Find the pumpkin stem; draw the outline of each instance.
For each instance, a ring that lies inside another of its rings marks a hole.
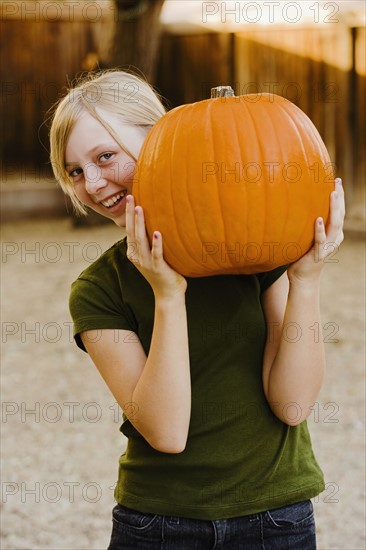
[[[235,95],[233,90],[231,86],[220,86],[212,88],[211,89],[211,98],[222,97],[234,96]]]

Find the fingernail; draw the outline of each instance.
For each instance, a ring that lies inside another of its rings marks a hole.
[[[154,239],[158,239],[159,238],[159,234],[156,232],[155,231],[153,235]]]
[[[320,218],[318,220],[318,225],[321,226],[323,225],[323,220],[324,219]]]
[[[336,181],[336,182],[338,185],[342,185],[342,179],[341,178],[337,178]]]

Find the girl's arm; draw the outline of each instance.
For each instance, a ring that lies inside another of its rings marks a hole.
[[[343,240],[344,195],[340,180],[336,180],[336,190],[331,194],[330,217],[326,230],[321,218],[316,220],[314,246],[310,251],[289,267],[287,272],[264,292],[262,302],[267,325],[267,340],[264,354],[263,371],[263,384],[266,397],[275,415],[288,425],[297,425],[309,415],[318,395],[323,381],[325,366],[325,355],[322,337],[319,301],[320,293],[320,276],[328,257],[333,254]],[[319,327],[321,337],[314,338],[314,326]]]
[[[127,256],[151,285],[155,298],[155,311],[153,332],[149,353],[147,358],[137,335],[120,330],[117,339],[115,330],[102,330],[100,339],[93,343],[93,331],[81,334],[84,345],[119,404],[131,422],[152,447],[162,452],[178,453],[183,451],[187,440],[191,408],[191,390],[187,322],[185,300],[186,280],[170,268],[163,258],[162,236],[156,231],[151,249],[147,238],[142,208],[134,206],[133,197],[129,195],[126,208]]]

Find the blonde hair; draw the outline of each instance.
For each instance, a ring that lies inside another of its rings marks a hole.
[[[115,70],[107,70],[85,77],[69,90],[67,94],[53,107],[54,111],[50,131],[50,159],[54,175],[65,194],[69,196],[76,212],[85,215],[87,210],[77,197],[74,190],[72,179],[67,172],[65,166],[65,151],[70,134],[81,115],[86,112],[98,120],[126,153],[136,160],[135,156],[131,153],[126,143],[122,143],[117,131],[103,119],[101,111],[115,115],[119,120],[128,125],[142,127],[151,127],[165,114],[165,110],[158,95],[150,85],[140,77],[132,73]]]

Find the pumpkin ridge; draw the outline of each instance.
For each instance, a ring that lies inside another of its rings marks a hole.
[[[176,207],[173,199],[172,192],[172,182],[175,182],[174,176],[173,163],[174,157],[170,158],[169,165],[169,170],[170,174],[169,185],[167,190],[170,196],[170,201],[172,209],[173,218],[175,223],[174,223],[180,244],[182,247],[185,254],[186,252],[186,247],[182,239],[180,228],[179,219],[177,224]],[[182,113],[187,109],[182,109],[180,115],[176,121],[175,119],[175,126],[170,143],[170,147],[171,151],[175,150],[174,146],[177,138],[177,128],[182,117]],[[170,249],[169,252],[172,257],[176,258],[179,263],[182,261],[174,255],[174,250]]]
[[[289,211],[289,205],[291,205],[291,190],[290,186],[292,183],[287,181],[285,177],[282,175],[285,185],[283,186],[286,191],[285,197],[286,203],[286,210]],[[287,233],[287,229],[290,220],[286,217],[282,226],[282,229],[279,241],[287,245],[290,243],[285,242],[285,234]],[[278,104],[279,111],[286,114],[286,117],[291,127],[294,128],[293,121],[291,117],[283,107],[283,102],[279,99]],[[282,147],[282,142],[280,138],[279,141],[281,153],[281,158],[285,160],[284,166],[280,168],[283,170],[285,166],[289,161],[289,157],[287,156],[285,157]],[[286,259],[283,257],[283,263],[289,263],[287,257]],[[280,253],[283,255],[283,249]],[[297,241],[298,239],[298,233],[297,235]],[[283,99],[281,95],[281,99]],[[287,153],[287,147],[286,150]]]
[[[242,116],[244,110],[245,114],[248,108],[244,108],[242,102],[237,103],[237,97],[232,97],[234,98],[230,98],[231,112],[232,110],[231,117],[234,123],[234,127],[235,131],[230,134],[231,140],[235,135],[236,139],[235,148],[239,151],[240,155],[239,162],[239,170],[242,169],[243,160],[243,145],[239,137],[241,134],[241,130],[238,126],[242,125],[246,115]],[[239,181],[240,186],[244,187],[245,198],[240,203],[240,208],[242,205],[245,209],[245,211],[240,211],[240,215],[241,219],[247,220],[248,214],[247,203],[248,205],[248,199],[247,186],[243,183]],[[248,225],[246,221],[245,225],[245,229],[243,227],[243,234],[245,230],[245,234],[240,235],[240,239],[239,245],[245,245],[247,240],[248,230]],[[231,265],[237,270],[238,266],[236,262],[231,261]],[[239,112],[235,113],[236,106],[238,111]],[[239,116],[235,116],[236,113]]]
[[[264,176],[264,181],[263,183],[266,188],[266,191],[264,195],[264,214],[263,218],[264,222],[263,224],[262,245],[264,248],[264,244],[269,242],[271,247],[271,242],[269,238],[267,238],[267,224],[266,222],[269,217],[270,213],[270,204],[273,199],[270,192],[271,191],[270,178],[268,176],[268,182],[266,176]],[[272,118],[267,112],[268,106],[269,105],[265,104],[264,109],[264,115],[266,119],[268,119],[273,129],[273,133],[276,134],[276,133]],[[268,161],[266,158],[267,152],[267,148],[263,148],[260,144],[262,154],[260,158],[264,158],[266,163]],[[266,271],[270,270],[273,267],[268,265],[270,259],[265,258],[265,262],[264,266]],[[274,188],[276,186],[276,182],[274,180],[273,184]],[[264,162],[263,164],[263,171],[264,169]]]
[[[176,182],[173,171],[173,161],[175,157],[172,158],[169,164],[170,176],[170,183],[169,188],[170,198],[176,230],[180,243],[186,257],[190,258],[190,263],[193,263],[197,265],[198,269],[201,269],[201,265],[191,253],[191,247],[187,247],[186,240],[186,234],[184,230],[184,223],[183,226],[183,233],[179,221],[179,214],[177,217],[177,207],[179,208],[179,203],[175,204],[173,197],[172,182]],[[194,105],[190,104],[180,111],[180,115],[175,122],[175,126],[171,141],[171,151],[175,151],[174,145],[178,138],[179,134],[179,128],[182,117],[186,118],[187,114],[187,110],[192,111]],[[180,265],[183,265],[181,272],[187,271],[183,261],[178,258],[170,248],[169,253],[175,258]],[[184,181],[185,187],[185,193],[187,190],[187,170],[185,174],[186,177],[179,177],[180,182]],[[192,217],[197,226],[194,215],[192,210]],[[186,171],[186,165],[184,162],[183,165]],[[185,152],[185,158],[187,158],[186,150]],[[192,203],[188,201],[190,205]]]
[[[275,136],[276,146],[276,159],[268,159],[270,162],[277,161],[279,154],[280,160],[284,158],[281,139],[277,129],[277,125],[275,119],[277,115],[277,110],[270,114],[267,110],[271,108],[270,94],[266,95],[267,104],[265,110],[265,115],[266,119],[272,128],[272,135]],[[262,242],[267,242],[269,238],[269,243],[273,244],[278,242],[283,243],[284,237],[286,230],[288,220],[287,217],[283,216],[280,233],[275,240],[271,240],[266,234],[266,240]],[[278,194],[280,182],[283,183],[282,170],[281,163],[279,163],[280,171],[278,178],[274,177],[273,186],[275,194]],[[285,203],[285,211],[288,211],[289,202],[289,190],[286,182],[286,192],[285,197],[282,197],[282,203]],[[270,201],[274,199],[266,192],[266,211],[268,216],[271,210],[270,205]],[[278,95],[273,95],[273,103],[276,103],[276,108],[284,98]],[[268,269],[272,269],[275,262],[275,260],[268,260],[271,264]],[[277,217],[278,212],[275,211],[271,214]],[[264,228],[267,229],[267,224],[264,222]],[[277,253],[282,255],[282,251]],[[275,259],[279,257],[275,254]],[[283,265],[286,262],[282,262]]]
[[[250,214],[247,207],[248,203],[248,185],[244,178],[244,182],[243,184],[245,192],[245,219],[243,215],[243,219],[245,220],[245,236],[243,230],[243,235],[240,235],[241,239],[240,244],[246,245],[250,239],[248,239],[250,223],[248,223],[248,217]],[[243,97],[241,97],[240,106],[242,114],[242,120],[239,122],[242,123],[249,118],[251,122],[254,130],[255,129],[254,122],[250,113],[248,106]],[[239,144],[240,158],[240,165],[243,170],[243,164],[248,160],[247,153],[246,149],[247,145],[242,145],[238,140]],[[234,117],[235,123],[235,133],[239,136],[241,132],[238,128],[238,120]],[[247,133],[249,135],[248,127],[246,127]]]
[[[209,123],[209,127],[211,138],[207,141],[210,145],[210,152],[211,150],[210,158],[214,159],[218,159],[221,157],[217,153],[216,144],[216,140],[212,138],[212,127],[215,120],[215,111],[220,105],[218,102],[223,100],[217,98],[217,100],[207,102],[207,119]],[[220,208],[221,215],[220,216],[220,220],[217,220],[217,235],[219,242],[217,243],[219,247],[226,242],[222,200],[221,202],[220,198],[219,185],[221,185],[217,183],[217,175],[215,178],[215,186],[217,202]],[[216,255],[212,255],[210,258],[214,264],[220,268],[222,265],[220,258],[216,259]],[[224,236],[224,239],[220,241],[220,237]],[[218,226],[220,221],[220,227]]]
[[[220,200],[220,184],[224,183],[219,181],[219,185],[216,185],[217,192],[218,198],[218,203],[220,210],[220,216],[222,224],[222,229],[221,233],[224,239],[219,243],[220,246],[228,243],[227,236],[227,229],[225,225],[225,217],[224,213],[225,207],[225,201]],[[230,259],[227,260],[231,266],[235,265],[228,254],[225,251],[225,257]],[[231,106],[231,101],[227,96],[226,101],[226,107]],[[215,145],[214,146],[214,158],[219,159],[216,155]],[[217,105],[217,103],[212,103],[212,110],[214,109],[213,105]],[[215,144],[215,140],[210,140]],[[221,149],[221,143],[220,145],[220,151]],[[224,136],[226,133],[224,131]],[[217,182],[217,177],[216,180]],[[225,192],[224,195],[225,197]]]
[[[289,161],[287,146],[283,150],[283,144],[280,135],[276,134],[277,138],[277,143],[280,157],[284,163],[282,167],[280,163],[281,174],[279,177],[282,181],[282,188],[285,189],[285,197],[282,197],[286,203],[286,211],[289,212],[289,205],[291,205],[291,191],[290,187],[291,183],[286,180],[283,174],[284,167]],[[288,242],[285,242],[285,235],[290,221],[288,217],[284,217],[281,229],[279,240],[280,243],[288,244]],[[282,96],[277,96],[277,104],[278,108],[281,113],[286,113],[286,118],[292,123],[291,117],[288,114],[283,108],[282,105],[285,100]],[[278,116],[278,112],[274,112],[274,118],[270,117],[273,124],[275,128],[275,120],[272,120]],[[282,265],[286,264],[288,259],[283,257]],[[283,250],[278,253],[283,256]],[[277,186],[276,193],[278,190],[278,184]],[[279,121],[282,122],[282,126],[284,121]]]
[[[176,232],[185,255],[185,262],[179,261],[179,264],[184,266],[181,269],[181,273],[191,277],[195,268],[200,272],[202,269],[202,264],[192,252],[192,239],[189,234],[185,229],[186,224],[184,222],[181,227],[179,220],[179,215],[177,219],[176,211],[182,206],[178,201],[174,201],[172,197],[172,182],[177,181],[173,176],[173,168],[175,168],[177,163],[175,161],[176,157],[175,155],[170,163],[170,193],[173,212],[175,222],[178,220],[178,225],[176,222]],[[191,200],[191,196],[189,192],[189,183],[187,175],[189,164],[183,163],[185,171],[184,177],[181,176],[182,164],[179,164],[179,181],[182,186],[184,183],[184,190],[188,198],[185,207],[190,209],[190,223],[193,221],[197,236],[196,240],[198,243],[201,241],[199,232],[198,223],[196,219],[194,207],[195,207],[194,200]],[[183,125],[185,126],[188,118],[194,117],[195,104],[188,104],[177,121],[175,121],[175,126],[173,136],[173,144],[181,136],[187,137],[184,128],[180,131],[180,124],[183,115]],[[188,140],[184,139],[183,142],[185,149],[183,152],[179,151],[179,156],[189,160],[187,150],[191,144]],[[175,151],[176,147],[171,146],[171,151]],[[186,262],[190,265],[189,269],[187,270]],[[185,222],[188,216],[185,216]],[[195,242],[193,248],[195,248]]]
[[[258,122],[253,114],[251,110],[253,104],[251,102],[248,107],[246,104],[246,111],[252,123],[254,131],[254,135],[256,138],[256,143],[257,149],[262,154],[258,156],[258,152],[256,160],[259,158],[265,158],[266,148],[263,149],[260,138],[259,140],[257,135],[261,135],[259,127],[259,132],[258,131]],[[265,192],[264,194],[263,207],[264,207],[263,218],[264,222],[267,218],[269,209],[268,208],[268,201],[270,200],[269,193]],[[263,225],[263,231],[261,235],[260,242],[254,244],[258,244],[261,248],[261,254],[262,252],[263,244],[265,241],[266,223],[259,224],[257,223],[257,226]],[[263,115],[269,118],[266,112],[266,106],[262,109]],[[262,94],[260,99],[260,103],[264,99],[266,102],[267,98]],[[267,191],[266,181],[264,181],[263,186],[264,190]],[[259,126],[263,123],[260,120]],[[258,219],[253,221],[258,223]],[[259,168],[262,170],[262,167]]]
[[[218,102],[223,100],[218,98],[215,100],[205,100],[207,113],[206,113],[208,124],[208,129],[205,123],[205,131],[208,130],[209,136],[208,142],[210,145],[210,159],[214,162],[220,160],[216,146],[216,140],[212,138],[212,129],[215,124],[215,113],[220,106]],[[220,194],[219,190],[220,180],[218,184],[217,181],[218,175],[215,175],[216,200],[221,212],[221,216],[216,218],[215,233],[218,237],[218,242],[214,242],[220,246],[226,242],[225,228],[225,224],[222,206],[222,202],[220,199]],[[211,264],[216,268],[222,269],[222,262],[219,257],[218,259],[216,254],[210,255]],[[224,234],[224,240],[221,239]],[[220,112],[218,110],[219,115],[220,117]]]
[[[204,138],[207,130],[209,137],[212,133],[212,116],[213,103],[209,100],[204,100],[205,106],[204,119],[201,121],[201,110],[204,108],[201,102],[198,103],[196,108],[197,112],[192,111],[193,125],[196,117],[200,121],[198,131],[201,134],[200,137]],[[205,259],[206,261],[204,269],[210,274],[211,269],[216,269],[222,265],[220,261],[215,258],[215,255],[211,255]],[[193,217],[195,221],[197,235],[201,243],[201,259],[203,254],[203,247],[207,238],[205,239],[200,230],[199,223],[199,216],[194,215]],[[192,211],[194,214],[197,207],[197,200],[192,200]],[[202,176],[202,165],[201,168],[201,182],[200,189],[203,185]],[[207,138],[207,143],[212,144],[212,140]],[[215,159],[215,151],[213,157]],[[216,181],[215,179],[215,184],[217,189]],[[211,160],[211,153],[210,158]],[[202,263],[201,268],[202,270]]]

